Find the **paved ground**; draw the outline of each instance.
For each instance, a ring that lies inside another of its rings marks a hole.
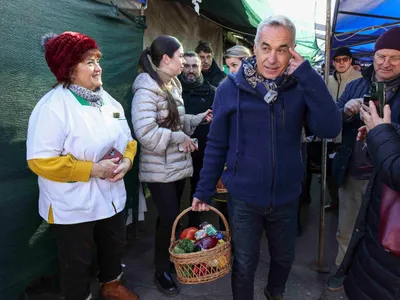
[[[343,292],[333,293],[326,291],[325,284],[328,274],[322,274],[315,272],[310,269],[311,262],[316,259],[318,246],[319,202],[319,186],[315,177],[312,190],[312,203],[303,207],[302,220],[304,225],[303,234],[297,240],[296,259],[287,285],[286,300],[330,300],[347,299]],[[154,227],[156,215],[152,202],[148,200],[148,212],[145,220],[141,225],[136,237],[129,240],[124,259],[127,285],[141,296],[141,300],[168,299],[160,294],[153,284],[153,275]],[[181,294],[173,299],[180,300],[192,299],[197,300],[219,300],[232,299],[230,283],[230,275],[211,283],[199,285],[181,285]],[[335,235],[337,223],[337,215],[329,213],[326,218],[325,234],[325,261],[332,266],[332,273],[334,270],[334,260],[337,250]],[[266,283],[269,260],[267,242],[264,237],[262,245],[260,261],[255,280],[255,300],[264,299],[263,290]],[[218,225],[217,218],[213,212],[204,217]],[[54,298],[41,295],[29,299],[53,300]]]

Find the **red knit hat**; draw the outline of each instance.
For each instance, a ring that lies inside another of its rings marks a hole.
[[[51,71],[55,76],[58,82],[62,82],[68,79],[71,68],[78,64],[81,60],[83,55],[90,49],[98,49],[98,46],[95,40],[85,35],[75,32],[65,32],[60,35],[48,34],[42,37],[42,45],[44,49],[46,61]]]
[[[375,52],[382,49],[388,49],[399,50],[400,52],[400,27],[395,27],[387,31],[379,37],[375,44],[374,50]]]

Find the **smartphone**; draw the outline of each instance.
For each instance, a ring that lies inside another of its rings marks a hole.
[[[183,143],[181,143],[180,145],[179,143],[178,149],[180,152],[184,152],[184,150]],[[196,138],[192,138],[192,140],[198,150],[198,139]]]
[[[123,156],[117,149],[113,148],[111,149],[107,152],[107,153],[101,160],[117,158],[119,158],[120,160],[124,157]]]
[[[378,116],[379,115],[382,119],[383,115],[383,109],[386,104],[386,84],[382,81],[378,82],[374,82],[372,85],[371,90],[369,94],[364,95],[363,102],[365,105],[369,106],[369,101],[373,101],[377,109]]]

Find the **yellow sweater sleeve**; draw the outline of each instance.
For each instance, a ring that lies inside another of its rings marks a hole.
[[[69,154],[65,156],[59,156],[48,158],[41,158],[28,160],[28,165],[31,170],[37,175],[49,180],[59,182],[70,182],[75,181],[88,182],[90,177],[91,169],[92,171],[93,162],[80,161],[74,158],[72,155]]]
[[[133,165],[135,155],[136,157],[137,149],[137,141],[133,140],[127,143],[127,146],[123,156],[125,158],[129,158],[131,161],[131,168]]]

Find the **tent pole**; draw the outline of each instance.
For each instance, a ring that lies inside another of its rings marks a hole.
[[[318,252],[318,256],[317,261],[312,263],[311,269],[320,273],[328,273],[330,270],[329,265],[324,264],[324,251],[325,217],[325,209],[326,187],[326,179],[327,153],[327,140],[323,138],[322,145],[321,175],[320,211],[319,234]],[[328,85],[329,73],[330,66],[331,36],[331,0],[326,0],[326,19],[325,52],[325,64],[324,77],[326,85]]]

